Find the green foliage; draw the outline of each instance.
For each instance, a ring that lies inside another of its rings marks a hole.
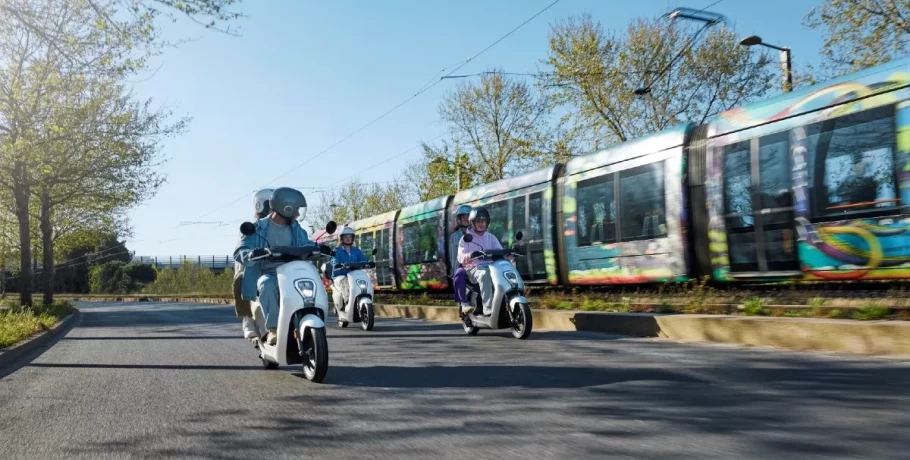
[[[775,78],[768,56],[738,45],[739,36],[734,30],[719,26],[711,27],[692,47],[690,39],[701,25],[682,21],[669,21],[663,18],[633,20],[625,30],[605,32],[600,23],[586,15],[562,21],[553,26],[549,39],[549,56],[543,62],[551,71],[542,83],[552,90],[553,103],[572,109],[572,124],[598,143],[603,139],[606,145],[622,142],[656,132],[685,121],[701,122],[714,115],[762,96],[770,89]],[[637,97],[634,90],[645,87],[650,89],[647,95]],[[670,69],[658,79],[657,74],[664,69]]]
[[[858,320],[877,320],[884,319],[890,315],[891,309],[887,307],[872,305],[866,305],[856,309],[853,313],[852,318]]]
[[[194,294],[229,295],[233,292],[232,287],[233,275],[232,271],[228,270],[218,274],[207,268],[196,265],[189,262],[185,263],[176,269],[167,268],[158,271],[154,283],[147,285],[142,292],[150,294],[167,295]]]
[[[312,218],[308,218],[318,229],[322,229],[329,220],[333,220],[340,225],[405,207],[414,203],[409,197],[406,184],[400,182],[363,184],[357,180],[352,180],[342,186],[336,187],[326,190],[318,204],[312,209]]]
[[[834,76],[840,75],[890,61],[894,58],[904,56],[910,48],[910,0],[825,0],[818,6],[812,9],[805,19],[805,23],[811,28],[821,30],[823,34],[823,44],[822,53],[826,58],[825,68]]]
[[[764,308],[764,304],[762,299],[755,297],[749,299],[744,303],[744,307],[742,311],[744,315],[749,316],[769,316],[769,311]]]
[[[72,306],[66,302],[57,302],[53,304],[34,308],[24,307],[19,307],[4,311],[0,311],[0,348],[6,347],[28,338],[37,333],[53,326],[72,311]]]
[[[415,197],[417,202],[426,201],[437,197],[456,194],[460,180],[461,189],[466,189],[478,184],[475,175],[475,166],[470,161],[466,154],[457,147],[451,148],[448,142],[443,141],[438,147],[423,143],[421,145],[423,156],[418,160],[407,165],[405,176],[408,182],[410,196]]]
[[[126,294],[139,292],[145,284],[155,282],[156,270],[152,266],[137,264],[126,264],[120,261],[112,261],[93,267],[90,273],[90,292],[101,294]]]

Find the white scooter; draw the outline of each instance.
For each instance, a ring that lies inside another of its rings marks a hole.
[[[278,314],[277,340],[274,347],[263,339],[252,339],[259,350],[263,366],[268,369],[275,369],[283,365],[302,364],[303,375],[309,380],[317,383],[323,380],[328,370],[329,356],[326,334],[325,320],[328,314],[328,297],[314,262],[324,257],[332,257],[332,249],[324,245],[314,244],[300,247],[282,247],[268,248],[266,255],[250,260],[261,260],[265,259],[286,262],[277,268],[280,308]],[[255,324],[260,337],[265,337],[266,330],[262,307],[258,300],[251,302]],[[248,236],[256,233],[255,225],[248,222],[241,225],[241,233]],[[327,233],[333,233],[337,225],[330,221],[326,228]]]
[[[345,328],[352,322],[360,322],[363,331],[370,331],[374,328],[373,287],[372,281],[364,270],[375,268],[376,264],[372,261],[360,263],[336,264],[333,269],[348,269],[347,278],[349,289],[346,303],[343,310],[339,310],[339,306],[335,305],[335,312],[338,318],[338,327]],[[377,248],[373,248],[371,255],[375,256]]]
[[[528,300],[524,296],[524,283],[517,269],[506,257],[512,255],[522,255],[513,248],[475,251],[481,253],[473,259],[493,260],[489,267],[492,282],[494,286],[491,312],[484,312],[479,286],[468,279],[468,302],[475,306],[475,310],[467,314],[460,314],[465,332],[470,335],[476,335],[480,329],[510,329],[514,338],[526,339],[532,331],[533,321]],[[471,234],[467,234],[462,239],[470,244],[474,238]],[[523,234],[519,231],[515,236],[516,242],[522,240]]]

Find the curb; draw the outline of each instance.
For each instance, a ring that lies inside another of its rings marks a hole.
[[[80,311],[74,307],[74,312],[71,313],[49,329],[45,330],[34,336],[4,349],[0,349],[0,368],[5,367],[14,362],[24,355],[45,344],[64,332],[80,315]]]
[[[535,329],[554,331],[582,331],[670,339],[682,342],[712,342],[807,351],[849,353],[858,355],[910,357],[910,321],[864,321],[825,319],[751,317],[719,315],[590,312],[554,310],[532,310]],[[452,307],[376,304],[377,316],[452,322],[460,322],[456,308]]]

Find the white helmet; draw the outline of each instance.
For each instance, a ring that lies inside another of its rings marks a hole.
[[[273,193],[273,189],[262,189],[254,194],[254,211],[260,218],[264,217],[270,213],[270,200]]]
[[[342,239],[344,236],[349,235],[352,237],[352,243],[350,244],[353,244],[353,240],[355,236],[355,232],[354,229],[348,226],[345,226],[342,230],[341,234],[339,236],[339,240],[343,245]]]

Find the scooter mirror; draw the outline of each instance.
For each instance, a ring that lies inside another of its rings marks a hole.
[[[247,236],[251,235],[255,233],[255,225],[249,222],[244,222],[240,227],[240,231],[243,235]]]
[[[473,240],[473,236],[470,234],[465,234],[462,239],[466,242],[470,244]]]
[[[523,238],[523,232],[519,231],[518,231],[515,236],[515,240],[517,241],[521,241]]]
[[[330,234],[334,233],[337,228],[337,224],[333,221],[329,221],[326,226],[325,228],[326,232]]]

